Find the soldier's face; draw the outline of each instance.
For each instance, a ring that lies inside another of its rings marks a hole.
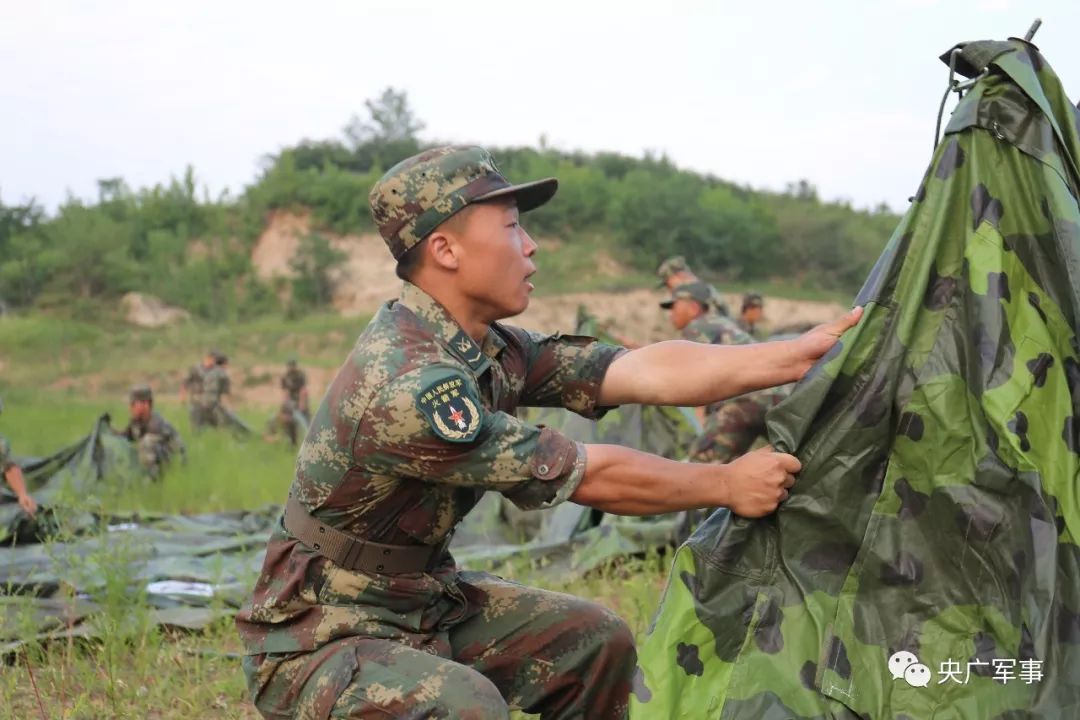
[[[669,311],[669,317],[672,324],[677,330],[681,330],[693,320],[701,314],[701,306],[697,301],[684,298],[680,298],[675,300]]]
[[[460,253],[456,279],[459,288],[490,321],[517,315],[526,309],[534,286],[528,279],[537,270],[532,258],[537,249],[537,245],[519,223],[519,214],[514,200],[500,200],[477,204],[468,217],[465,226],[457,239]]]
[[[763,316],[763,308],[760,306],[747,307],[743,312],[743,317],[746,322],[754,324],[760,322]]]
[[[143,400],[137,400],[129,404],[129,410],[130,416],[134,419],[144,419],[150,415],[150,403]]]

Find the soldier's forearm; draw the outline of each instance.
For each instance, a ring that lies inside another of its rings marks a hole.
[[[726,476],[729,471],[726,466],[676,462],[621,446],[590,444],[586,446],[587,458],[584,478],[570,499],[577,503],[620,515],[652,515],[691,509],[708,508],[727,505],[729,501]]]
[[[11,465],[4,474],[5,480],[17,497],[23,497],[27,494],[25,480],[20,467],[16,465]]]
[[[722,346],[675,340],[645,346],[622,355],[612,363],[601,386],[600,405],[616,405],[630,403],[657,405],[702,406],[757,389],[785,384],[797,380],[804,369],[798,346],[789,341],[763,343],[735,346]]]

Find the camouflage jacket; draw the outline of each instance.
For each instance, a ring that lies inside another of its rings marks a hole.
[[[196,365],[190,368],[187,375],[182,384],[185,390],[193,397],[197,396],[202,392],[203,382],[203,377],[205,370],[202,366]]]
[[[513,415],[518,406],[561,406],[593,419],[604,414],[596,405],[600,385],[610,363],[623,349],[581,336],[543,336],[495,323],[479,345],[466,334],[443,307],[416,287],[406,282],[400,300],[384,305],[361,335],[316,412],[298,456],[295,479],[290,490],[316,517],[358,537],[391,544],[440,544],[487,490],[498,490],[524,510],[556,505],[574,492],[584,473],[584,447],[553,429],[529,425]],[[264,564],[251,603],[242,609],[236,621],[249,653],[309,651],[335,638],[354,635],[401,639],[418,632],[424,613],[446,612],[446,603],[481,591],[460,580],[452,557],[446,553],[431,574],[379,575],[344,569],[295,541],[280,526],[270,539]]]
[[[282,377],[280,382],[281,386],[288,394],[289,399],[298,406],[300,405],[300,394],[303,388],[306,387],[306,376],[304,372],[298,368],[294,369],[288,369]]]
[[[711,312],[700,316],[689,323],[682,329],[682,338],[695,342],[724,345],[733,344],[746,344],[755,342],[754,338],[741,328],[737,322],[726,316]]]
[[[0,474],[4,473],[15,464],[12,458],[11,447],[9,441],[2,435],[0,435]]]
[[[199,394],[199,403],[204,407],[212,407],[220,404],[221,397],[230,393],[231,383],[227,372],[223,367],[215,366],[203,371],[202,376],[202,384]]]
[[[736,323],[741,330],[751,337],[753,341],[760,341],[765,335],[762,326],[747,321],[740,317],[735,320]]]
[[[722,345],[730,345],[747,344],[755,342],[754,338],[741,329],[736,321],[727,316],[713,312],[709,312],[693,320],[684,327],[681,334],[683,339],[695,342]],[[705,406],[705,414],[709,415],[715,412],[723,405],[723,401]]]
[[[179,442],[179,432],[155,410],[146,421],[142,421],[133,419],[120,434],[129,440],[135,442],[148,435],[158,436],[164,444],[173,444]]]

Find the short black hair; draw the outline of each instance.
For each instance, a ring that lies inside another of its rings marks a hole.
[[[423,250],[427,243],[427,237],[408,250],[398,260],[395,269],[395,273],[400,280],[407,281],[411,281],[422,262],[424,253]]]

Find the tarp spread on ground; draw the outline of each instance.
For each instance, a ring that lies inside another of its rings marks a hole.
[[[12,496],[0,504],[0,583],[0,654],[9,652],[27,641],[99,636],[103,631],[101,606],[94,600],[120,582],[130,602],[138,598],[151,609],[147,623],[197,630],[217,618],[233,614],[247,595],[261,565],[267,536],[280,515],[280,507],[271,506],[255,512],[214,513],[190,517],[142,513],[132,514],[96,513],[86,510],[88,498],[106,496],[128,482],[145,482],[130,443],[111,434],[103,417],[84,440],[44,460],[24,461],[30,487],[42,505],[35,523],[19,510]],[[558,577],[590,571],[608,561],[673,544],[684,530],[681,514],[659,518],[618,518],[569,503],[547,513],[522,513],[493,492],[472,512],[454,540],[453,552],[461,565],[474,568],[503,568],[521,563]],[[558,426],[571,437],[590,442],[620,442],[676,458],[699,428],[691,412],[679,409],[627,406],[594,423],[562,410],[540,410],[532,420]]]
[[[769,418],[770,436],[779,446],[795,450],[805,466],[788,502],[772,517],[751,522],[718,512],[679,550],[660,610],[641,651],[642,671],[635,680],[634,714],[640,718],[1072,718],[1080,716],[1080,507],[1077,502],[1080,441],[1080,374],[1077,340],[1080,282],[1080,141],[1076,110],[1037,48],[1018,40],[966,44],[956,69],[971,78],[990,68],[959,103],[912,204],[860,295],[866,317]]]
[[[37,537],[47,535],[53,530],[50,526],[53,519],[51,508],[58,505],[73,507],[89,496],[97,495],[103,487],[120,488],[146,477],[139,464],[135,447],[128,441],[110,431],[108,415],[103,415],[96,421],[88,434],[76,443],[46,458],[15,458],[23,471],[29,490],[41,508],[36,522],[18,507],[15,496],[5,484],[0,483],[0,544],[34,541]],[[81,516],[68,516],[67,528],[88,527],[94,520],[87,512]]]
[[[116,515],[109,518],[97,518],[97,532],[35,544],[0,547],[0,655],[26,641],[95,636],[101,632],[99,599],[120,587],[130,603],[140,598],[140,606],[149,607],[149,624],[199,630],[214,619],[233,614],[247,596],[261,566],[267,536],[280,515],[279,506],[269,506],[258,511],[223,512],[186,517],[149,514]]]

